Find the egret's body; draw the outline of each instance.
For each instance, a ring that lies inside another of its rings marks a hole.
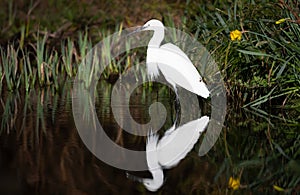
[[[147,71],[150,78],[156,78],[159,74],[159,70],[163,74],[165,78],[173,87],[177,96],[176,84],[196,94],[205,98],[209,97],[209,92],[206,86],[197,70],[188,57],[180,48],[173,44],[169,43],[162,45],[161,44],[164,38],[164,26],[160,21],[156,20],[150,20],[141,28],[144,30],[153,30],[154,32],[153,36],[149,42],[147,50],[147,56],[146,61],[147,67]]]
[[[209,121],[209,117],[204,116],[196,120],[191,121],[177,128],[172,131],[167,131],[157,145],[157,152],[159,164],[165,168],[171,168],[177,165],[192,149],[198,140],[201,134],[206,127]]]
[[[209,117],[204,116],[196,120],[191,121],[175,129],[175,123],[171,128],[165,132],[164,136],[160,140],[157,134],[152,132],[148,135],[146,149],[146,156],[148,168],[152,175],[153,179],[145,178],[138,178],[133,178],[143,183],[147,189],[151,191],[155,191],[159,189],[162,185],[164,180],[163,169],[168,169],[173,167],[177,165],[192,149],[209,122]]]

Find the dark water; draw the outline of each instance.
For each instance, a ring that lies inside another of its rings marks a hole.
[[[0,194],[134,194],[138,193],[145,194],[149,193],[142,184],[127,178],[125,171],[110,166],[97,159],[85,146],[79,136],[74,123],[72,112],[72,82],[66,82],[59,92],[55,92],[50,88],[31,92],[27,94],[23,92],[2,94],[0,111],[1,115],[0,156]],[[221,194],[232,193],[232,189],[228,189],[228,181],[230,177],[241,177],[241,186],[237,193],[257,193],[262,192],[275,193],[273,185],[290,187],[292,192],[299,190],[299,134],[292,131],[282,131],[289,128],[284,122],[274,123],[249,112],[238,112],[234,107],[229,107],[227,119],[222,132],[216,144],[206,156],[199,157],[197,151],[199,144],[175,167],[164,171],[165,177],[165,183],[157,193],[162,194]],[[121,146],[138,150],[145,150],[146,138],[139,136],[132,136],[121,130],[113,118],[110,106],[111,85],[103,83],[99,87],[99,96],[96,102],[97,115],[106,132],[112,140]],[[166,130],[172,125],[175,116],[173,100],[174,94],[165,89],[161,90],[154,86],[151,90],[140,87],[131,98],[131,114],[138,123],[147,123],[149,120],[147,112],[148,106],[154,101],[159,101],[164,104],[168,112],[167,121],[161,130]],[[140,177],[151,177],[150,172],[129,172]],[[293,151],[285,149],[293,146]]]

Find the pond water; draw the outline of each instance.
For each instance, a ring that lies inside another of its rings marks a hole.
[[[134,194],[138,193],[145,194],[151,193],[140,183],[126,177],[126,173],[141,177],[152,178],[149,171],[127,171],[115,168],[101,161],[90,152],[81,139],[75,126],[72,110],[72,81],[67,81],[59,92],[55,92],[51,87],[40,90],[32,90],[27,94],[23,92],[9,93],[2,93],[0,111],[1,115],[0,154],[0,194]],[[240,178],[240,189],[236,191],[240,194],[258,192],[274,192],[274,185],[283,186],[281,185],[291,186],[299,184],[299,134],[292,131],[282,131],[287,128],[286,123],[276,120],[269,119],[229,106],[226,121],[220,137],[212,149],[204,156],[198,157],[198,151],[202,137],[189,154],[175,167],[164,170],[164,185],[156,192],[162,194],[223,194],[233,192],[228,187],[229,177]],[[145,150],[146,144],[146,138],[142,136],[133,136],[121,129],[116,122],[112,113],[110,102],[112,86],[103,81],[98,87],[98,96],[96,102],[97,115],[106,133],[114,142],[123,147],[136,150]],[[139,123],[146,124],[149,120],[148,108],[155,100],[163,103],[168,113],[166,121],[159,134],[171,127],[175,119],[174,94],[168,88],[160,89],[160,85],[154,86],[150,89],[141,87],[137,89],[130,99],[130,112],[133,118]],[[210,113],[209,109],[204,106],[202,112]],[[109,151],[106,147],[102,149]]]

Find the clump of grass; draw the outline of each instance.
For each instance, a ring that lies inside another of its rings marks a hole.
[[[67,77],[73,78],[77,71],[77,66],[86,53],[88,49],[91,49],[91,43],[87,39],[87,35],[79,35],[79,49],[75,48],[75,42],[69,39],[66,42],[68,47],[63,47],[64,43],[62,43],[62,52],[60,53],[54,49],[50,49],[49,45],[46,43],[48,38],[47,35],[42,37],[38,36],[36,44],[30,44],[33,49],[28,48],[22,49],[20,46],[15,48],[12,44],[8,45],[6,49],[0,47],[0,69],[1,87],[6,86],[9,91],[19,90],[19,89],[23,88],[27,91],[36,87],[37,82],[40,87],[48,86],[54,84],[55,88],[59,89],[59,80],[62,80]]]
[[[6,84],[9,91],[17,90],[18,89],[20,84],[21,78],[19,74],[19,68],[18,53],[19,49],[15,50],[12,46],[8,46],[5,52],[3,48],[0,48],[1,58],[2,59],[1,66],[2,66],[1,69],[4,70],[3,73],[1,73],[3,77],[5,77]]]
[[[98,78],[99,71],[103,72],[101,76],[102,78],[111,82],[115,82],[119,75],[130,67],[131,67],[133,62],[139,61],[140,57],[135,51],[128,51],[115,59],[111,54],[113,48],[112,43],[113,40],[108,37],[103,40],[101,48],[96,47],[92,50],[92,43],[88,36],[88,32],[84,33],[79,33],[77,40],[69,38],[60,42],[60,46],[61,50],[57,50],[55,46],[51,47],[51,39],[49,34],[41,35],[37,33],[36,44],[30,44],[30,47],[22,48],[19,45],[15,47],[13,45],[9,45],[5,51],[2,47],[0,50],[0,54],[2,57],[0,60],[0,68],[4,70],[4,72],[0,74],[1,78],[5,78],[5,84],[9,91],[24,89],[28,92],[31,88],[40,87],[42,88],[50,85],[54,85],[56,90],[59,90],[61,81],[67,78],[74,78],[78,72],[79,73],[79,77],[82,81],[86,81],[89,87],[93,80]],[[120,33],[122,29],[122,25],[116,27]],[[101,36],[105,37],[108,33],[100,32]],[[123,46],[127,48],[130,47],[126,41]],[[146,78],[145,72],[142,72],[144,80]],[[102,70],[105,64],[109,65],[103,70]],[[101,49],[101,57],[99,55]],[[3,82],[1,82],[2,87]]]
[[[287,102],[299,96],[300,48],[299,40],[300,38],[300,29],[298,17],[299,13],[292,13],[288,6],[294,7],[298,5],[287,5],[282,2],[278,4],[272,3],[262,3],[234,1],[231,6],[221,1],[215,1],[215,4],[203,3],[203,4],[190,2],[191,5],[187,8],[188,14],[186,21],[186,28],[195,33],[199,40],[207,46],[217,60],[223,73],[225,82],[227,83],[227,89],[230,102],[240,107],[255,107],[260,108],[261,104],[267,103],[274,105],[280,105],[284,106]],[[237,29],[242,33],[242,37],[241,41],[232,41],[229,36],[230,32]],[[282,24],[274,23],[281,18],[291,18]]]

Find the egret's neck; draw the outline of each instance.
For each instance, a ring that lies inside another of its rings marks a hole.
[[[156,48],[160,47],[162,40],[163,42],[164,36],[164,27],[154,27],[151,29],[155,31],[154,32],[153,36],[149,42],[148,47],[156,47]]]
[[[161,183],[162,185],[164,176],[162,168],[159,168],[153,171],[151,171],[153,178],[153,180],[157,181],[157,183]]]
[[[158,169],[150,171],[151,172],[153,177],[152,181],[150,185],[153,185],[151,186],[152,190],[156,191],[157,190],[163,185],[164,178],[163,171],[161,168]]]
[[[155,191],[160,188],[163,184],[163,179],[164,177],[162,168],[159,162],[157,151],[157,145],[159,137],[158,134],[154,133],[153,134],[151,129],[151,133],[150,133],[147,138],[146,151],[146,156],[148,168],[152,175],[153,179],[144,179],[144,183],[148,190],[153,191]]]

